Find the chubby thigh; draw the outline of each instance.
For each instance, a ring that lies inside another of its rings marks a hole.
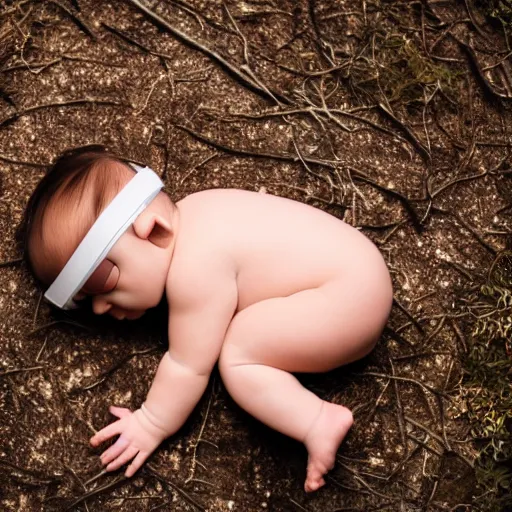
[[[372,350],[380,335],[390,312],[392,300],[391,280],[383,263],[365,274],[359,273],[336,278],[317,288],[300,291],[289,296],[265,299],[251,305],[236,314],[228,328],[221,355],[221,365],[261,364],[271,366],[290,372],[323,372],[354,361],[366,355]]]

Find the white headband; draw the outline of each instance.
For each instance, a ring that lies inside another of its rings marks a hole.
[[[134,164],[129,164],[138,172],[121,190],[99,216],[55,280],[45,293],[45,298],[56,306],[63,309],[71,309],[76,307],[73,298],[107,255],[110,250],[140,214],[158,194],[163,187],[163,183],[155,172],[147,167],[143,168]]]

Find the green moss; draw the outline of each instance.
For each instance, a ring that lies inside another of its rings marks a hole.
[[[402,102],[408,104],[416,102],[423,104],[425,98],[431,94],[438,83],[447,94],[455,90],[455,83],[461,75],[458,71],[453,71],[443,64],[437,64],[419,48],[414,41],[402,34],[391,34],[387,31],[379,30],[372,35],[373,42],[368,47],[368,54],[365,59],[360,59],[357,65],[352,70],[353,85],[360,91],[378,98],[384,96],[389,103]]]
[[[396,58],[390,61],[389,65],[390,73],[385,81],[391,90],[391,100],[401,97],[412,99],[423,99],[423,87],[429,85],[435,85],[438,81],[451,88],[452,80],[457,76],[443,65],[437,65],[429,58],[423,54],[411,40],[406,39],[402,39],[396,47]]]
[[[469,310],[474,318],[474,327],[465,363],[466,377],[464,383],[464,394],[473,435],[479,454],[476,465],[476,475],[481,489],[475,503],[479,510],[492,512],[503,510],[508,506],[512,506],[512,312],[512,252],[504,252],[499,254],[492,266],[486,283],[482,285],[479,291],[471,296],[469,302]]]
[[[507,31],[512,31],[512,0],[477,0],[476,5],[480,10],[490,18],[502,24]]]

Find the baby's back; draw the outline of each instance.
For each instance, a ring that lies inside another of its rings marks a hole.
[[[288,296],[301,290],[319,287],[332,279],[347,278],[347,286],[356,284],[353,279],[370,278],[376,265],[379,271],[384,264],[381,256],[373,244],[357,230],[338,219],[322,211],[302,203],[275,196],[247,191],[217,189],[200,192],[189,196],[177,204],[180,214],[180,225],[173,266],[181,274],[179,282],[186,283],[186,274],[194,275],[201,271],[201,260],[214,258],[231,267],[238,290],[238,311],[267,298]]]

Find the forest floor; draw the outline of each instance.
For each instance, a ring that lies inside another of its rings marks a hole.
[[[500,285],[501,314],[510,314],[509,284],[512,189],[512,79],[509,2],[468,0],[287,0],[47,1],[0,1],[0,377],[0,509],[11,511],[61,510],[92,511],[286,511],[295,512],[507,510],[507,464],[496,467],[478,457],[492,443],[491,455],[503,458],[511,407],[503,411],[470,367],[473,348],[481,285]],[[381,249],[393,277],[395,301],[389,322],[375,351],[360,362],[326,374],[300,376],[305,385],[324,398],[352,408],[356,423],[340,449],[326,486],[310,496],[302,491],[307,457],[303,447],[255,422],[229,398],[216,371],[205,395],[180,433],[166,440],[135,478],[103,473],[97,451],[88,446],[89,436],[111,421],[109,404],[137,408],[143,400],[167,342],[165,304],[137,322],[117,324],[82,313],[70,315],[50,310],[24,265],[14,239],[26,201],[49,163],[65,148],[99,142],[125,158],[150,165],[162,176],[173,200],[206,188],[231,187],[276,194],[312,204],[361,229]],[[505,375],[511,365],[500,357],[490,366]]]

